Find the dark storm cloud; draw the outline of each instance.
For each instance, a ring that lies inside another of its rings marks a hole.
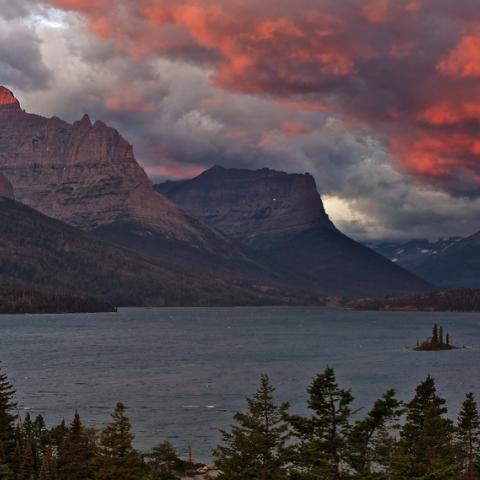
[[[29,2],[0,0],[0,83],[15,88],[42,88],[48,84],[51,74],[43,62],[38,35],[32,31],[32,25],[25,22],[25,18],[32,12],[33,8]]]
[[[86,112],[115,126],[133,143],[139,159],[153,179],[193,175],[216,163],[250,168],[268,166],[292,172],[311,171],[341,227],[362,237],[437,236],[474,231],[478,217],[480,148],[475,133],[480,118],[479,73],[480,60],[476,57],[480,14],[469,0],[115,1],[52,0],[51,2],[35,2],[47,19],[59,10],[48,10],[47,4],[66,11],[64,27],[20,22],[22,13],[28,17],[33,10],[17,9],[17,28],[27,25],[32,37],[27,42],[32,53],[41,53],[53,76],[47,89],[48,75],[36,77],[42,57],[33,55],[22,81],[24,103],[30,110],[53,116],[55,113],[72,121]],[[42,96],[28,91],[28,86],[43,88]]]

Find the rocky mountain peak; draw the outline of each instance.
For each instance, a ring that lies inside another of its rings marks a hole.
[[[20,109],[20,104],[16,97],[14,95],[10,90],[3,86],[0,86],[0,108],[13,108]]]
[[[306,230],[315,226],[331,229],[335,228],[327,216],[314,179],[310,174],[290,174],[265,168],[259,170],[227,169],[217,165],[192,180],[175,184],[169,183],[157,186],[157,190],[192,214],[201,218],[227,233],[242,239],[254,240],[265,235],[290,234]]]
[[[0,99],[5,105],[0,107],[0,131],[0,173],[5,175],[13,185],[17,200],[47,215],[74,226],[89,230],[115,223],[132,224],[147,228],[165,237],[203,245],[209,236],[216,235],[211,228],[194,222],[181,210],[155,191],[145,172],[137,162],[131,145],[113,128],[98,120],[93,125],[88,114],[72,125],[56,117],[48,118],[24,112],[11,92],[4,87],[0,92]]]

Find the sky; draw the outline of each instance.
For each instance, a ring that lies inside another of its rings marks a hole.
[[[191,178],[215,164],[243,168],[268,167],[294,173],[310,172],[315,178],[329,215],[342,230],[360,240],[435,238],[472,234],[480,229],[480,14],[477,0],[14,0],[0,0],[0,83],[12,89],[27,111],[74,121],[86,113],[117,128],[134,146],[137,158],[152,180]]]

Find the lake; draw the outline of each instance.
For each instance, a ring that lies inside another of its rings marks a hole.
[[[104,426],[117,401],[125,402],[136,433],[136,446],[146,450],[159,441],[171,440],[183,454],[190,444],[196,460],[209,461],[212,447],[219,438],[218,429],[229,426],[233,412],[244,408],[244,397],[255,392],[260,373],[268,373],[277,388],[277,399],[290,401],[293,412],[305,413],[305,390],[312,377],[328,366],[335,367],[340,385],[353,388],[356,407],[365,409],[390,386],[396,388],[401,399],[410,399],[417,383],[431,373],[437,380],[439,391],[449,402],[451,414],[455,415],[465,393],[472,390],[480,397],[480,314],[352,312],[336,308],[306,307],[266,307],[262,308],[230,308],[122,309],[117,313],[77,315],[50,315],[0,316],[0,361],[16,389],[21,413],[43,414],[50,425],[65,419],[69,422],[75,410],[79,410],[86,424]],[[445,352],[412,352],[405,348],[429,336],[434,322],[440,323],[451,334],[454,344],[469,346],[464,350]]]

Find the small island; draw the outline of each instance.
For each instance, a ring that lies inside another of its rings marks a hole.
[[[452,345],[451,340],[449,333],[444,336],[443,327],[435,324],[432,331],[432,336],[426,340],[422,342],[417,342],[416,347],[412,350],[419,351],[435,351],[452,350],[460,348]]]

